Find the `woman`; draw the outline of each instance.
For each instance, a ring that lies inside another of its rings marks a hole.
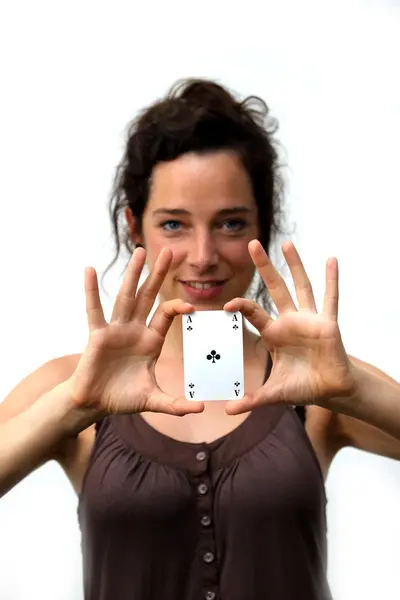
[[[22,381],[0,406],[0,488],[3,494],[40,464],[55,458],[62,465],[79,496],[86,600],[217,600],[319,600],[331,598],[326,578],[326,535],[324,479],[334,455],[347,444],[392,457],[400,458],[400,416],[398,384],[378,370],[346,355],[337,324],[337,261],[328,260],[324,308],[318,315],[309,281],[293,243],[282,247],[295,284],[299,310],[266,253],[280,224],[281,192],[277,151],[273,139],[274,130],[263,102],[253,98],[239,103],[227,90],[210,81],[188,81],[142,113],[130,128],[126,152],[117,174],[111,206],[118,254],[122,243],[134,251],[116,300],[110,323],[106,323],[100,303],[96,272],[90,268],[84,273],[90,341],[82,354],[52,360]],[[183,399],[181,315],[197,310],[240,310],[260,333],[243,330],[246,396],[241,401],[200,403]],[[279,313],[274,321],[265,309],[265,286]],[[254,301],[245,297],[257,270],[261,277]],[[151,273],[138,292],[138,282],[146,260]],[[157,294],[161,304],[148,321]]]

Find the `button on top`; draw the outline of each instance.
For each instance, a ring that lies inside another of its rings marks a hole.
[[[214,558],[215,558],[213,553],[211,552],[205,552],[205,554],[203,556],[204,563],[205,562],[209,564],[209,563],[213,562]]]
[[[204,483],[200,483],[197,488],[199,493],[199,494],[204,495],[208,492],[208,486]]]
[[[204,597],[205,599],[206,600],[215,600],[216,596],[215,592],[214,592],[210,590],[206,592]]]
[[[210,516],[206,515],[203,515],[201,519],[201,524],[203,527],[207,527],[211,524],[211,520]]]
[[[196,455],[196,460],[200,462],[205,460],[207,457],[207,455],[205,451],[198,451]]]

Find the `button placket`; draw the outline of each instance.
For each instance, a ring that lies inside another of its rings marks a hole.
[[[213,510],[213,493],[209,471],[210,461],[210,455],[204,450],[198,450],[195,454],[195,458],[196,466],[194,467],[197,475],[196,480],[197,504],[199,531],[198,559],[202,562],[203,579],[202,583],[203,593],[204,600],[215,600],[217,597],[215,590],[218,584],[218,576],[215,541],[215,535],[212,518]]]

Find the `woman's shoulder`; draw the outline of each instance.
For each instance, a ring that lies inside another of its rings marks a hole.
[[[76,368],[81,355],[76,354],[58,357],[50,360],[35,369],[18,382],[3,401],[0,404],[0,422],[5,421],[17,415],[26,410],[44,394],[70,377]]]
[[[37,380],[39,382],[47,387],[53,387],[69,378],[74,372],[82,355],[77,353],[73,354],[63,355],[49,360],[42,365],[35,371],[32,374]]]

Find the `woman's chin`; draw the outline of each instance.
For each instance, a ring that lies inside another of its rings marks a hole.
[[[194,306],[196,311],[205,311],[218,310],[222,310],[227,302],[233,299],[233,297],[229,297],[223,298],[222,297],[217,300],[211,301],[200,301],[192,302],[194,301],[188,302]]]
[[[196,311],[200,311],[223,310],[226,303],[235,298],[244,295],[238,290],[230,290],[224,289],[220,291],[223,293],[215,294],[216,297],[207,297],[207,290],[198,291],[198,290],[188,289],[188,286],[180,285],[178,289],[170,290],[168,294],[163,294],[164,297],[159,296],[161,301],[180,298],[182,300],[194,306]],[[211,296],[214,295],[211,291]]]
[[[217,303],[219,304],[213,303],[208,303],[194,304],[192,303],[195,308],[196,311],[204,311],[219,310],[223,310],[223,307],[225,303]]]

